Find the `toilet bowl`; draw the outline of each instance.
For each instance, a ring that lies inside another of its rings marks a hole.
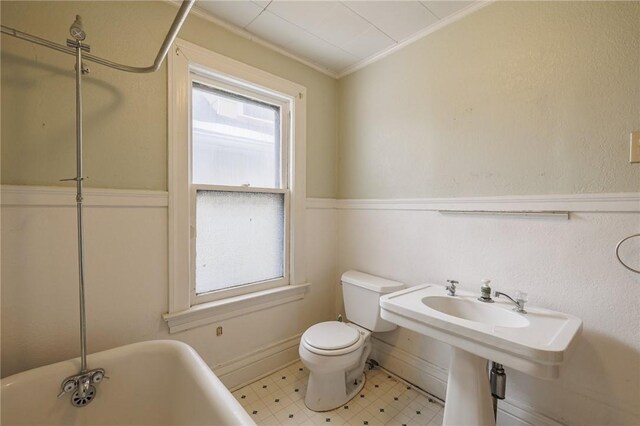
[[[334,409],[346,403],[361,390],[365,382],[364,366],[371,351],[371,331],[389,331],[395,329],[395,325],[380,318],[379,297],[384,294],[404,288],[403,284],[355,271],[349,271],[342,275],[342,282],[346,316],[354,322],[348,323],[329,321],[316,324],[307,329],[301,338],[299,349],[300,359],[310,372],[304,404],[313,411],[326,411]]]
[[[308,408],[314,411],[328,411],[340,406],[357,394],[363,388],[365,380],[363,371],[366,360],[371,351],[370,332],[355,325],[334,321],[330,321],[317,324],[309,328],[302,336],[299,352],[302,363],[308,368],[310,372],[305,402]]]

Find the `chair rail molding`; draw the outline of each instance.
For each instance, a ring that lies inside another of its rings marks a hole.
[[[2,207],[17,207],[22,206],[45,207],[76,207],[76,187],[48,186],[3,185],[0,188],[0,203]],[[87,188],[84,191],[84,206],[89,207],[168,207],[168,195],[167,191],[123,189]]]
[[[345,199],[307,198],[307,209],[366,210],[403,210],[426,211],[458,211],[471,212],[496,211],[500,212],[521,211],[555,212],[560,211],[590,213],[640,213],[640,191],[631,193],[607,193],[585,194],[507,196],[477,197],[429,198],[395,199]]]

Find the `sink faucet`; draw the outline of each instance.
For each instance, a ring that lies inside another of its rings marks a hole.
[[[524,314],[528,313],[524,308],[525,304],[528,300],[527,293],[522,292],[518,291],[516,293],[516,298],[515,300],[511,297],[505,293],[500,292],[496,291],[494,295],[497,298],[501,296],[504,296],[511,300],[515,305],[513,311]]]
[[[460,283],[459,282],[455,280],[447,280],[448,283],[450,283],[450,285],[445,287],[445,288],[448,292],[448,295],[451,296],[455,296],[456,290],[456,285]]]

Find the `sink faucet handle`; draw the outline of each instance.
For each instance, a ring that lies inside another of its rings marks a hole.
[[[450,296],[455,296],[456,289],[456,285],[460,283],[459,282],[455,280],[447,280],[447,281],[450,285],[445,287],[445,288]]]
[[[528,293],[517,290],[515,294],[515,298],[517,303],[520,308],[520,309],[524,311],[524,306],[525,304],[528,300]]]

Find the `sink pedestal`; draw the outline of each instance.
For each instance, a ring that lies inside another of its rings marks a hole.
[[[487,370],[487,360],[458,348],[452,346],[452,354],[449,371],[446,395],[446,402],[444,411],[443,426],[473,425],[484,426],[495,426],[492,400]]]
[[[539,378],[552,379],[558,377],[560,367],[572,351],[582,328],[582,321],[574,316],[531,306],[525,315],[513,311],[510,303],[499,301],[489,304],[477,300],[477,294],[460,290],[455,296],[447,296],[444,287],[426,284],[384,295],[380,298],[381,318],[452,346],[452,352],[443,422],[444,426],[465,425],[495,426],[486,361],[488,359]]]

